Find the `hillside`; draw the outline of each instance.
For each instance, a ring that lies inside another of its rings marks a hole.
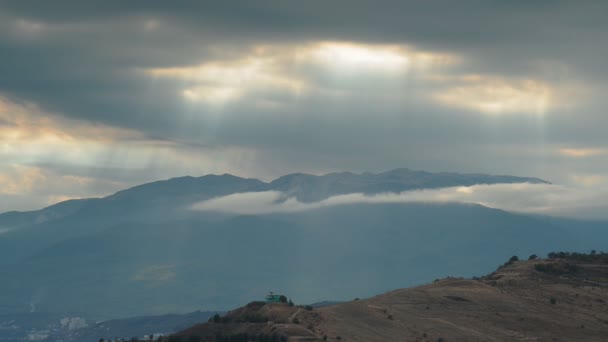
[[[325,208],[292,214],[229,216],[211,216],[207,214],[185,219],[168,218],[160,222],[125,222],[109,217],[107,223],[85,220],[51,222],[5,234],[0,239],[0,273],[5,280],[0,285],[0,313],[28,312],[33,309],[39,312],[77,313],[95,320],[176,312],[223,310],[234,307],[271,289],[292,294],[297,301],[310,303],[325,300],[348,300],[355,297],[366,297],[398,287],[418,285],[446,275],[478,276],[491,271],[497,264],[514,254],[546,253],[553,249],[599,250],[608,238],[604,227],[588,227],[581,223],[561,227],[538,219],[475,205],[383,204],[362,204]]]
[[[169,341],[239,341],[251,340],[328,341],[575,341],[605,341],[608,334],[608,262],[599,260],[563,258],[554,255],[553,259],[510,262],[487,276],[473,279],[445,278],[426,285],[392,291],[372,298],[347,302],[319,308],[293,307],[281,303],[271,304],[256,302],[230,312],[216,321],[194,326],[164,340]]]

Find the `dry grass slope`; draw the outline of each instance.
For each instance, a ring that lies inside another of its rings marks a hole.
[[[477,279],[446,278],[427,285],[397,290],[364,300],[358,300],[310,310],[281,304],[252,303],[227,314],[220,323],[207,323],[195,326],[174,336],[174,341],[216,341],[220,335],[227,341],[249,340],[330,341],[433,341],[608,341],[608,264],[600,262],[586,262],[558,259],[547,260],[519,261],[507,264],[488,276]],[[557,272],[546,272],[546,268],[561,270]]]

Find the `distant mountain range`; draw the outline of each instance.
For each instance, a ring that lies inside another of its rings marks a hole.
[[[269,183],[230,175],[176,178],[137,186],[104,198],[68,201],[38,211],[0,214],[0,266],[0,314],[35,312],[78,312],[95,320],[175,312],[225,310],[261,297],[268,291],[274,290],[292,294],[297,301],[310,303],[326,300],[344,300],[372,295],[389,289],[418,284],[451,274],[478,275],[491,271],[495,264],[514,254],[542,253],[557,249],[601,249],[608,239],[605,223],[544,218],[515,214],[476,205],[448,204],[351,204],[292,213],[244,215],[189,210],[193,203],[235,193],[275,190],[308,202],[354,192],[370,194],[463,185],[529,182],[547,183],[541,179],[473,174],[435,173],[399,169],[377,174],[336,173],[320,176],[301,174],[287,175]]]
[[[6,342],[29,341],[60,342],[98,342],[102,337],[107,341],[119,337],[129,340],[133,337],[142,338],[152,336],[156,337],[177,332],[198,323],[206,321],[217,312],[197,312],[182,314],[169,314],[154,316],[144,316],[95,322],[83,317],[74,314],[40,313],[28,313],[0,315],[0,341]]]

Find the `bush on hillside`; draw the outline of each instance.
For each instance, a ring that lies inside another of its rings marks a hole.
[[[519,260],[518,256],[515,256],[515,255],[511,257],[508,261],[503,264],[503,267],[506,266],[512,265],[514,263],[518,261],[519,261]]]
[[[538,263],[534,265],[534,269],[539,272],[555,275],[561,275],[574,273],[578,272],[578,267],[577,265],[564,262],[555,262],[551,263]]]
[[[548,258],[553,259],[563,259],[570,260],[578,262],[591,263],[603,263],[608,264],[608,253],[604,252],[598,252],[593,250],[589,253],[565,252],[554,252],[548,253]]]

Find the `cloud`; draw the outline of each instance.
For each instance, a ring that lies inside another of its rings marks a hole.
[[[456,85],[436,94],[437,100],[447,105],[473,109],[480,112],[490,114],[521,113],[538,115],[547,113],[553,101],[553,91],[549,85],[539,81],[529,79],[517,80],[510,80],[506,78],[489,77],[478,75],[462,77],[462,84]]]
[[[205,211],[216,211],[237,214],[254,214],[291,213],[335,206],[364,203],[371,204],[396,203],[471,203],[514,212],[591,219],[608,219],[608,206],[603,201],[608,195],[608,187],[599,192],[590,189],[566,187],[557,185],[523,183],[519,184],[478,185],[466,187],[454,187],[438,189],[409,191],[398,193],[388,193],[376,195],[367,195],[358,193],[334,196],[318,202],[308,203],[300,202],[292,197],[288,198],[282,193],[276,191],[243,193],[235,194],[203,201],[192,206],[192,210]]]
[[[176,274],[174,265],[152,265],[143,268],[136,273],[132,278],[132,280],[141,281],[156,282],[154,283],[162,282],[166,282],[171,280],[175,278]]]
[[[236,59],[220,54],[213,60],[204,61],[199,65],[144,69],[143,73],[155,79],[174,79],[182,82],[182,88],[177,91],[186,101],[197,103],[201,102],[214,106],[242,100],[251,102],[253,94],[257,98],[271,97],[275,99],[281,95],[287,102],[292,98],[310,94],[313,90],[318,95],[337,93],[347,95],[354,90],[347,87],[354,77],[381,83],[383,79],[395,79],[412,72],[420,72],[457,63],[457,56],[421,51],[401,45],[365,44],[359,43],[322,41],[313,43],[295,44],[276,44],[255,45],[244,51]],[[320,75],[331,75],[333,81],[329,85],[325,79]],[[216,51],[224,51],[220,45]]]

